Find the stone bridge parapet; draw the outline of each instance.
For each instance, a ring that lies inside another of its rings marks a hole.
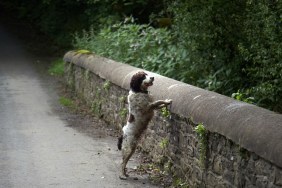
[[[169,167],[168,171],[182,178],[182,180],[192,187],[282,187],[282,115],[253,105],[238,101],[228,97],[183,83],[151,72],[144,71],[155,77],[154,85],[150,90],[151,94],[157,99],[169,98],[173,100],[167,116],[162,112],[157,112],[141,144],[142,149],[147,152],[158,163],[163,166]],[[82,97],[89,103],[95,113],[105,120],[112,126],[118,128],[125,124],[127,110],[126,98],[129,88],[130,79],[133,74],[142,69],[137,68],[89,53],[80,53],[76,51],[69,51],[64,57],[66,74],[66,82]],[[207,131],[205,145],[194,130],[198,124],[203,124]]]

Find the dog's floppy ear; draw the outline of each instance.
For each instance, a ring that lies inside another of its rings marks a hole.
[[[143,81],[146,77],[147,74],[145,72],[141,71],[139,72],[138,72],[132,76],[130,84],[130,87],[133,92],[142,92],[141,87],[141,85]]]

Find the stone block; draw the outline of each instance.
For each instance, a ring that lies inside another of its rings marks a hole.
[[[218,185],[218,183],[223,179],[219,176],[218,176],[215,174],[211,172],[208,172],[206,178],[207,176],[206,181],[207,188],[208,187],[214,187]]]
[[[223,160],[221,156],[218,156],[214,159],[213,164],[213,172],[214,172],[219,175],[222,175],[223,173],[223,165],[222,160]]]
[[[282,186],[282,169],[277,167],[276,166],[274,171],[275,177],[274,184],[278,186]]]
[[[273,170],[270,168],[272,168],[270,163],[267,163],[263,160],[258,160],[256,161],[255,162],[255,167],[254,172],[259,175],[265,175],[269,174],[270,170],[271,171]]]
[[[268,177],[259,175],[257,175],[256,178],[256,187],[259,188],[267,188],[268,186],[269,180],[268,182]]]

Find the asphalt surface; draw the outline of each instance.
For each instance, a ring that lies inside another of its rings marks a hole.
[[[90,136],[70,127],[67,120],[54,110],[54,104],[58,105],[58,95],[53,83],[43,78],[34,66],[34,61],[25,50],[21,42],[11,35],[0,26],[0,187],[4,188],[17,187],[21,188],[38,187],[67,187],[84,188],[91,187],[98,188],[107,187],[111,188],[144,187],[154,187],[148,181],[147,176],[138,176],[138,180],[134,180],[133,176],[130,180],[123,181],[118,178],[121,155],[116,149],[116,138],[101,137],[98,133],[94,136]],[[130,161],[129,168],[133,168],[136,162]]]

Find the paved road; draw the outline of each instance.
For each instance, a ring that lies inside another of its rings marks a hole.
[[[135,180],[121,181],[118,177],[118,165],[120,157],[120,153],[116,151],[115,139],[96,138],[90,137],[69,127],[68,122],[52,109],[52,104],[58,97],[52,84],[48,80],[44,80],[35,69],[29,56],[24,50],[20,42],[15,40],[0,26],[0,188],[19,187],[19,188],[40,187],[74,187],[81,188],[92,187],[96,188],[109,187],[153,187],[147,182],[146,178]]]

